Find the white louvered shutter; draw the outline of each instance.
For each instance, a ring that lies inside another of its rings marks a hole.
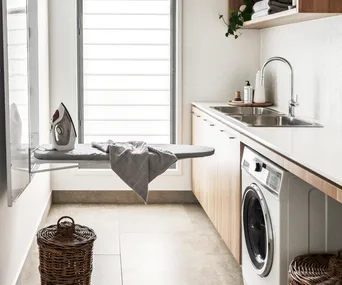
[[[116,141],[141,140],[150,143],[170,143],[171,84],[170,77],[170,47],[171,43],[170,28],[170,0],[83,0],[83,7],[83,113],[84,143],[112,139]]]

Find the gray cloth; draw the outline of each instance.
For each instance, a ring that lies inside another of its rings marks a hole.
[[[271,14],[269,15],[274,14],[288,10],[289,9],[281,8],[280,8],[276,6],[270,5],[270,10],[269,8],[268,13]]]
[[[148,198],[148,184],[158,176],[165,172],[169,167],[177,161],[177,157],[171,152],[149,146],[144,142],[135,141],[118,143],[110,140],[108,142],[102,143],[92,143],[92,146],[100,150],[109,154],[111,169],[130,187],[146,202]]]
[[[269,1],[269,14],[274,14],[280,12],[282,12],[290,9],[288,8],[291,8],[291,5],[286,3],[281,2],[273,0]]]
[[[290,6],[291,8],[292,4],[288,4],[279,2],[277,1],[272,0],[270,1],[269,2],[269,6],[271,7],[275,7],[279,9],[288,10]]]
[[[293,4],[293,1],[291,0],[271,0],[269,1],[276,2],[277,2],[289,5],[290,6],[294,5]]]

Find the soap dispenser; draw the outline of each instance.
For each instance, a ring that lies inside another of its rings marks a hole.
[[[252,103],[253,101],[253,87],[251,86],[249,81],[246,81],[246,85],[244,87],[244,95],[243,97],[244,103]]]

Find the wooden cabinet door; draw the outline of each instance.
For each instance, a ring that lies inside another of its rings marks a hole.
[[[217,211],[217,215],[218,219],[217,224],[217,228],[221,236],[232,253],[238,262],[241,263],[241,198],[240,175],[240,142],[238,138],[228,127],[219,129],[220,133],[216,150],[218,160],[217,175],[218,200]]]
[[[217,182],[217,164],[215,154],[213,156],[195,159],[192,160],[192,185],[194,194],[213,223],[215,224],[216,218],[216,204]],[[213,147],[215,148],[215,143],[216,141],[214,137],[216,132],[215,127],[210,117],[203,113],[197,110],[193,110],[192,118],[193,144],[197,145]]]
[[[208,157],[203,160],[203,165],[201,177],[202,190],[203,202],[203,206],[207,214],[214,225],[217,226],[217,213],[216,209],[217,205],[217,155],[215,154],[209,157]],[[217,136],[217,131],[215,121],[211,118],[204,118],[203,120],[205,124],[204,127],[204,145],[211,147],[216,148]]]
[[[241,204],[240,173],[240,145],[239,134],[223,124],[193,107],[192,123],[193,129],[193,144],[198,145],[209,146],[215,148],[215,154],[209,157],[193,159],[192,164],[192,175],[193,191],[205,211],[238,262],[241,262],[240,250],[241,238],[240,218]]]
[[[200,158],[196,158],[192,159],[192,186],[194,194],[200,203],[202,203],[201,200],[201,181],[200,179],[201,175],[202,159]],[[201,129],[201,117],[198,113],[194,112],[192,112],[192,144],[195,145],[202,145],[202,137],[203,129]]]

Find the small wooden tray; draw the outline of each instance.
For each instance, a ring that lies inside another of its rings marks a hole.
[[[228,104],[233,106],[244,107],[268,107],[273,105],[274,104],[270,102],[260,103],[244,103],[244,101],[229,101]]]

